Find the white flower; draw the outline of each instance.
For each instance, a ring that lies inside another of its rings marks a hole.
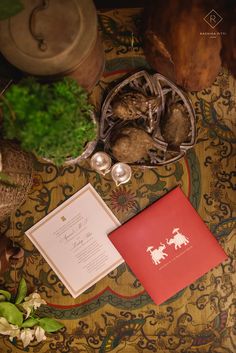
[[[4,317],[0,317],[0,334],[7,335],[9,335],[9,337],[11,341],[14,337],[19,337],[20,331],[19,327],[17,325],[13,325],[8,322]]]
[[[46,301],[42,299],[40,295],[37,293],[33,293],[26,297],[25,297],[24,301],[22,304],[22,305],[26,312],[26,318],[28,318],[30,314],[32,309],[34,308],[35,309],[39,308],[41,305],[42,304],[46,304]]]
[[[20,336],[21,341],[22,339],[23,346],[24,348],[28,346],[33,339],[34,341],[34,330],[29,329],[31,328],[26,328],[22,330],[21,329]]]
[[[44,340],[46,340],[45,331],[42,327],[38,326],[37,326],[33,329],[35,329],[35,337],[38,343]]]

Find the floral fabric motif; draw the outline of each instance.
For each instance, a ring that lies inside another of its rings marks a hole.
[[[52,165],[37,162],[34,185],[26,202],[16,211],[14,219],[14,233],[17,241],[25,250],[25,257],[17,266],[17,281],[23,275],[48,303],[41,313],[64,321],[66,327],[39,343],[33,342],[28,348],[28,352],[53,353],[116,353],[120,352],[129,353],[153,352],[172,353],[236,353],[236,331],[235,262],[236,254],[235,247],[236,211],[235,192],[236,185],[235,162],[235,116],[236,112],[235,97],[236,84],[234,79],[226,70],[222,70],[211,87],[197,93],[189,93],[197,115],[197,145],[187,153],[186,157],[175,164],[148,170],[134,167],[132,180],[126,185],[116,188],[109,175],[102,177],[91,170],[88,162],[59,169]],[[129,219],[177,185],[181,187],[228,255],[228,260],[206,274],[163,304],[159,306],[154,305],[139,281],[124,263],[76,299],[72,298],[43,258],[24,235],[24,231],[50,212],[88,182],[92,184],[104,200],[121,222]],[[141,46],[136,25],[141,15],[141,11],[127,9],[106,12],[101,14],[100,21],[106,52],[106,71],[90,97],[98,111],[103,97],[109,85],[133,68],[147,67]],[[0,336],[0,351],[4,353],[20,353],[21,349],[14,340],[10,342],[5,336]],[[14,289],[15,273],[13,268],[0,279],[0,284],[7,283],[10,289]],[[12,237],[9,221],[2,224],[2,232]]]
[[[126,212],[135,207],[135,193],[129,190],[124,186],[122,187],[120,187],[114,190],[112,190],[110,198],[110,202],[112,209],[123,212]]]

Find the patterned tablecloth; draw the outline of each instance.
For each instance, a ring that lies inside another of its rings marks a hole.
[[[236,103],[235,99],[236,87],[235,81],[226,70],[222,70],[211,87],[197,93],[189,93],[197,115],[197,144],[193,149],[189,150],[185,158],[174,164],[147,170],[133,167],[133,177],[129,183],[117,188],[109,176],[102,177],[91,170],[87,161],[81,164],[59,169],[52,165],[38,162],[35,167],[33,187],[25,203],[16,211],[14,219],[14,233],[17,240],[25,250],[25,258],[17,265],[16,278],[17,282],[23,274],[31,290],[37,290],[48,303],[41,311],[42,314],[62,320],[66,326],[57,333],[48,335],[47,340],[39,344],[33,343],[26,351],[43,353],[118,352],[131,353],[139,352],[188,353],[193,352],[236,353],[236,334],[235,259],[236,255],[235,232],[235,192],[236,187],[235,146]],[[76,299],[72,298],[52,270],[24,234],[27,229],[51,211],[88,182],[92,184],[117,217],[122,222],[130,218],[176,185],[180,186],[200,215],[229,256],[228,260],[202,277],[160,306],[155,305],[140,283],[124,263]],[[99,14],[100,24],[106,55],[106,66],[104,75],[92,93],[91,98],[98,111],[108,84],[135,68],[148,67],[143,54],[140,37],[137,32],[141,18],[141,9],[125,9]],[[5,353],[17,353],[23,350],[19,342],[10,342],[7,337],[0,336],[0,352]],[[15,273],[13,268],[1,278],[0,284],[12,290],[15,282]],[[3,231],[11,237],[13,233],[8,222],[2,225]]]

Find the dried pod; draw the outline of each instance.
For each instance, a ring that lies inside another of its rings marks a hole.
[[[138,161],[148,156],[148,151],[153,148],[156,148],[155,142],[153,140],[150,135],[147,134],[144,130],[133,127],[126,127],[121,130],[119,134],[116,138],[112,146],[112,153],[115,158],[119,161],[127,163],[133,163]]]
[[[123,94],[116,98],[112,104],[113,115],[123,120],[131,120],[138,119],[139,117],[147,115],[149,110],[154,111],[157,109],[160,104],[160,99],[156,97],[148,97],[143,94],[139,92],[129,92]]]
[[[168,150],[179,151],[181,143],[185,142],[188,138],[190,131],[191,127],[191,123],[187,112],[185,108],[181,103],[175,103],[168,106],[165,116],[161,119],[160,126],[162,136],[168,144]]]

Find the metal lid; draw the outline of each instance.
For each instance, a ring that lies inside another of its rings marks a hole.
[[[55,75],[65,73],[74,69],[87,57],[97,37],[97,14],[92,0],[22,0],[24,7],[23,11],[7,20],[1,22],[0,26],[0,49],[3,55],[7,58],[9,62],[25,72],[35,75]]]

